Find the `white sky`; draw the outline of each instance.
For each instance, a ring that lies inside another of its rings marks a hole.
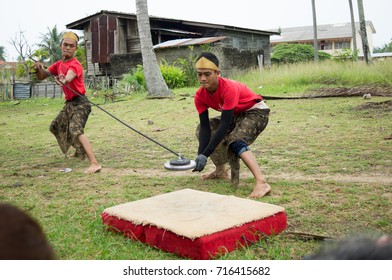
[[[263,30],[283,27],[309,26],[313,25],[311,0],[173,0],[148,0],[149,15],[154,16],[219,24]],[[29,44],[33,47],[41,41],[41,36],[56,25],[59,32],[65,31],[65,25],[100,11],[105,10],[128,13],[136,13],[135,0],[72,0],[62,1],[40,0],[20,0],[16,1],[3,1],[1,7],[0,24],[1,28],[0,37],[0,46],[5,47],[6,60],[11,61],[16,60],[17,54],[14,48],[9,42],[20,31],[25,31],[25,37],[29,40]],[[375,47],[381,47],[390,42],[392,38],[392,0],[363,0],[365,19],[373,22],[376,32],[373,36]],[[316,6],[317,24],[326,24],[350,22],[350,14],[348,0],[315,0]],[[357,0],[352,0],[354,7],[355,20],[359,21],[357,5]]]

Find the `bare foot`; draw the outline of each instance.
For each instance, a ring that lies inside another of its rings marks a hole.
[[[83,172],[86,174],[91,174],[101,172],[99,171],[103,168],[98,164],[92,164]]]
[[[269,193],[271,191],[271,187],[268,183],[264,182],[265,183],[257,183],[252,192],[248,197],[249,198],[257,198],[262,197]]]
[[[228,173],[226,169],[224,168],[216,168],[216,170],[209,174],[203,175],[200,177],[204,180],[216,179],[219,178],[224,179],[228,179]]]

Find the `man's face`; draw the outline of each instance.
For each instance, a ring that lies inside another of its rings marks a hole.
[[[218,84],[218,77],[220,72],[216,70],[199,68],[197,70],[197,77],[201,87],[206,89],[211,92],[212,92],[216,91]]]
[[[68,38],[63,39],[61,46],[60,47],[60,48],[62,52],[63,59],[68,59],[73,57],[75,52],[77,49],[77,45],[76,41],[73,40]]]

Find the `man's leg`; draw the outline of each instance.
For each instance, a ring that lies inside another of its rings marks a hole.
[[[82,145],[89,161],[90,162],[90,166],[85,170],[85,173],[95,173],[100,171],[102,167],[100,165],[96,159],[92,146],[90,142],[87,137],[83,134],[78,135],[78,137],[79,142],[82,144]]]
[[[264,177],[261,172],[260,168],[253,153],[249,150],[240,154],[240,156],[243,161],[248,168],[252,173],[255,179],[256,183],[256,184],[252,192],[249,196],[249,198],[256,198],[261,197],[265,195],[271,191],[271,187],[266,181]]]

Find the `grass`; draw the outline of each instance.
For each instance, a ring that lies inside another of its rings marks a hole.
[[[326,61],[316,64],[312,62],[304,64],[297,64],[276,66],[272,66],[271,69],[262,70],[261,76],[257,70],[246,73],[242,73],[237,77],[233,77],[242,81],[258,93],[266,95],[271,95],[288,96],[297,95],[311,90],[328,87],[351,87],[369,85],[377,85],[383,87],[392,87],[392,70],[390,61],[386,60],[373,63],[367,66],[363,62],[353,63],[337,63],[333,61]]]
[[[54,138],[48,130],[48,126],[63,105],[62,99],[31,99],[31,100],[0,102],[0,200],[8,202],[26,210],[39,221],[60,259],[149,260],[180,259],[173,255],[127,239],[120,235],[107,231],[102,224],[100,215],[104,209],[115,205],[185,188],[237,196],[245,198],[253,188],[253,179],[242,165],[241,187],[233,188],[228,181],[201,181],[198,174],[187,172],[180,174],[163,169],[163,163],[174,157],[171,153],[123,126],[94,106],[85,131],[92,143],[98,159],[103,167],[102,173],[91,175],[82,174],[88,162],[72,158],[64,158]],[[270,122],[267,128],[251,147],[273,189],[272,194],[257,200],[283,206],[288,216],[288,230],[329,236],[337,238],[359,232],[392,234],[392,179],[392,141],[383,139],[392,133],[392,112],[389,108],[379,109],[354,110],[368,101],[359,97],[335,98],[300,100],[267,100],[271,111]],[[194,89],[175,90],[175,99],[146,99],[143,95],[127,96],[117,102],[105,103],[99,98],[89,97],[92,101],[146,135],[189,158],[196,157],[197,143],[194,134],[198,119],[193,103]],[[218,258],[223,260],[288,259],[300,259],[317,249],[322,243],[313,240],[309,241],[282,233]],[[373,97],[370,102],[379,102],[391,99],[386,97]],[[74,170],[69,173],[58,172],[66,166]],[[209,162],[206,170],[211,170],[214,166]],[[295,87],[289,90],[294,93],[299,88]],[[250,76],[244,76],[244,82]]]

